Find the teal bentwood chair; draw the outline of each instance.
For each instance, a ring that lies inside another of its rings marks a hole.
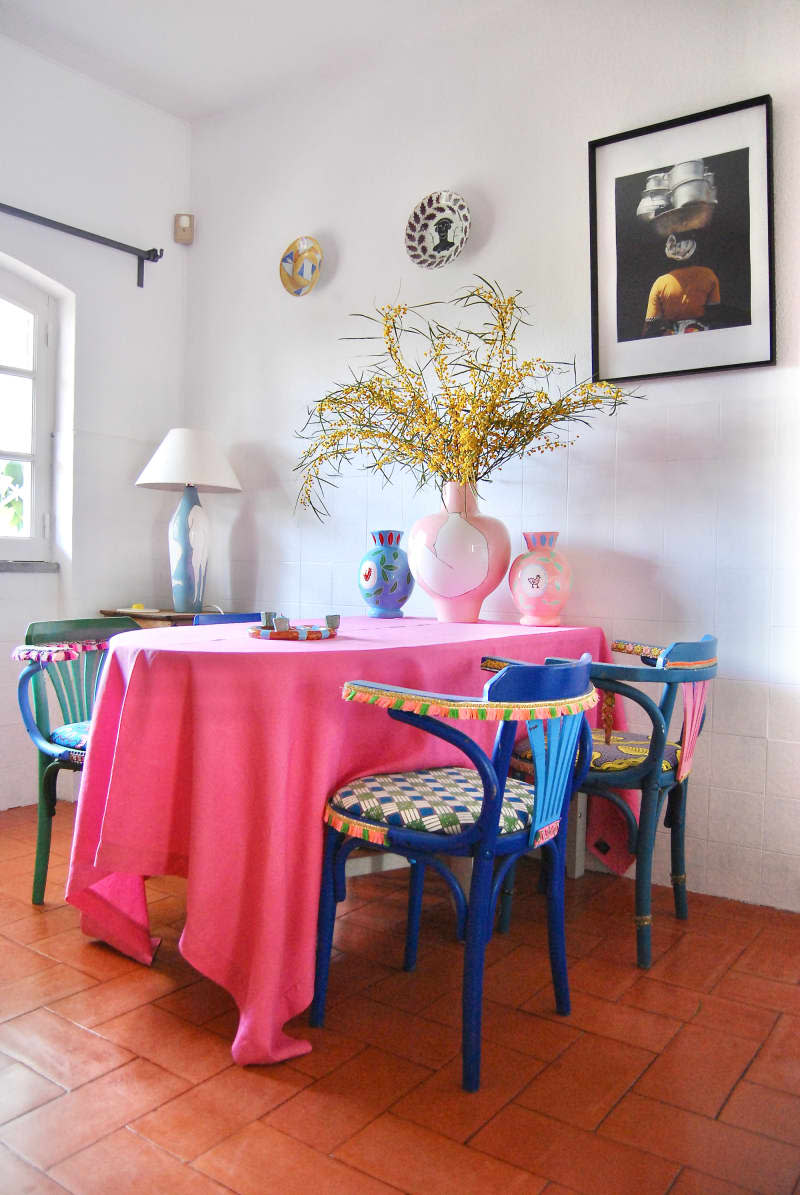
[[[703,726],[708,686],[717,672],[717,639],[707,634],[697,641],[676,642],[665,648],[619,640],[612,643],[612,651],[639,656],[640,666],[594,662],[590,672],[592,681],[602,693],[602,726],[593,732],[592,760],[581,789],[589,795],[610,800],[626,820],[629,850],[635,857],[635,918],[638,966],[647,969],[651,963],[651,886],[653,854],[658,823],[663,811],[665,826],[670,830],[671,874],[676,918],[688,919],[684,841],[688,783],[697,741]],[[612,724],[616,695],[633,702],[643,710],[652,725],[647,733],[614,730]],[[524,742],[515,748],[511,772],[521,776],[530,770],[531,760]],[[667,737],[679,689],[682,693],[683,723],[677,742]],[[618,790],[638,790],[642,796],[638,818],[620,796]],[[639,690],[638,685],[657,685],[661,691],[658,700]],[[593,844],[602,854],[609,845],[599,841]]]
[[[323,1025],[336,904],[345,898],[345,863],[355,847],[405,856],[410,867],[404,970],[415,969],[425,870],[431,867],[447,882],[455,903],[457,936],[465,942],[462,1000],[462,1061],[464,1090],[475,1091],[479,1086],[484,957],[503,880],[519,856],[539,844],[550,857],[547,894],[549,952],[557,1011],[565,1015],[570,1011],[564,932],[564,811],[587,766],[591,741],[584,711],[598,702],[589,680],[589,655],[581,661],[551,666],[513,665],[487,682],[481,699],[429,693],[359,681],[347,682],[343,695],[346,700],[371,704],[386,710],[390,718],[420,729],[460,749],[469,765],[364,776],[333,792],[325,807],[326,832],[319,912],[315,989],[311,1012],[311,1025]],[[535,774],[535,787],[507,777],[519,720],[526,723]],[[454,722],[471,719],[499,723],[491,758]],[[444,859],[460,855],[473,859],[468,897]]]
[[[109,637],[126,630],[138,630],[139,626],[133,619],[121,616],[110,618],[34,622],[27,627],[24,646],[15,649],[12,657],[25,665],[18,681],[18,700],[24,725],[38,752],[38,821],[32,904],[43,904],[49,862],[52,822],[56,809],[57,778],[61,770],[82,770],[93,704]],[[51,728],[51,697],[64,723]]]

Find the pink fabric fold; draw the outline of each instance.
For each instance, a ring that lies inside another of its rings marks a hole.
[[[635,861],[635,855],[629,850],[627,822],[623,814],[606,799],[595,797],[589,799],[587,817],[587,848],[615,874],[623,875]],[[709,681],[682,684],[684,727],[677,778],[681,780],[690,774],[696,744],[702,724]],[[615,793],[629,806],[638,821],[641,803],[640,790],[613,789]],[[624,729],[626,724],[622,699],[616,701],[614,722],[615,728]]]
[[[683,737],[681,747],[681,756],[677,776],[679,782],[690,774],[695,748],[702,724],[709,681],[687,682],[682,684],[684,715]]]
[[[245,624],[166,628],[126,633],[113,637],[90,730],[66,899],[82,911],[82,928],[140,961],[151,961],[156,944],[149,934],[143,877],[171,873],[187,877],[187,916],[180,951],[196,969],[232,993],[241,1014],[232,1054],[242,1064],[278,1061],[309,1051],[309,1043],[285,1034],[283,1026],[311,1001],[325,798],[347,780],[373,771],[445,765],[463,760],[455,749],[363,705],[341,701],[343,681],[359,679],[454,694],[480,694],[487,678],[480,670],[481,655],[500,655],[541,663],[547,656],[609,658],[608,645],[600,627],[527,628],[516,624],[441,624],[429,619],[343,618],[336,639],[306,643],[252,639]],[[497,725],[466,721],[462,728],[488,748]]]

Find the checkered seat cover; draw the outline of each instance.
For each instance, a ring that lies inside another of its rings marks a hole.
[[[635,766],[646,758],[650,745],[651,735],[627,731],[612,731],[609,742],[605,742],[605,732],[601,729],[593,729],[592,734],[593,743],[590,771],[610,772],[623,770]],[[532,774],[531,749],[527,740],[520,740],[515,746],[512,758],[512,769],[526,775]],[[666,773],[676,769],[681,755],[680,744],[669,741],[665,743],[662,772]]]
[[[375,842],[385,841],[390,828],[454,835],[472,827],[479,818],[483,801],[483,786],[477,772],[472,768],[446,767],[435,769],[364,776],[337,790],[328,801],[325,812],[325,822],[347,835]],[[499,834],[509,834],[530,827],[535,792],[531,785],[509,777],[506,784],[499,822]]]

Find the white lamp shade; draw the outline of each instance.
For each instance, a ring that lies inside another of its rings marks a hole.
[[[197,490],[212,492],[239,491],[241,486],[232,467],[211,436],[205,432],[189,428],[173,428],[168,433],[136,481],[135,485],[149,488],[179,491],[192,484]]]

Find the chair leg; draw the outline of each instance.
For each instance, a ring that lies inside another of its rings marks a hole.
[[[314,1027],[321,1027],[324,1023],[330,959],[335,920],[336,900],[334,877],[336,851],[342,836],[330,827],[326,827],[321,881],[318,920],[314,994],[310,1012],[310,1024]]]
[[[562,1015],[569,1015],[571,1008],[566,956],[564,905],[566,832],[542,847],[542,862],[547,858],[547,899],[548,945],[557,1012]]]
[[[485,949],[488,938],[488,914],[491,904],[493,865],[493,857],[475,857],[470,892],[467,922],[462,995],[462,1085],[464,1090],[470,1092],[478,1090],[480,1082],[482,995]]]
[[[687,790],[688,780],[684,780],[670,791],[668,799],[668,809],[666,822],[670,829],[671,863],[671,879],[673,890],[675,914],[678,919],[684,920],[688,919],[688,906],[686,886],[686,873],[684,843]]]
[[[643,785],[638,831],[635,884],[635,920],[637,940],[637,965],[644,970],[651,966],[651,886],[652,862],[658,813],[659,793],[657,784]]]
[[[509,869],[503,881],[500,896],[500,911],[497,926],[498,933],[507,933],[510,927],[515,881],[516,862]]]
[[[410,872],[405,951],[403,969],[407,971],[412,971],[416,968],[419,930],[424,886],[425,864],[417,860],[410,860]]]
[[[33,905],[42,905],[44,901],[51,842],[52,820],[55,814],[57,781],[60,768],[58,762],[39,760],[39,781],[37,835],[32,900]]]

